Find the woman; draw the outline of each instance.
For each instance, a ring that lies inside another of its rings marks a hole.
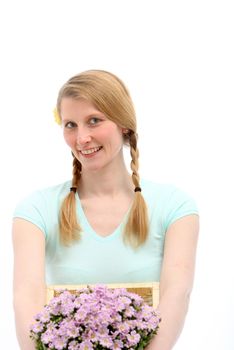
[[[61,89],[58,96],[56,112],[56,120],[62,127],[65,141],[71,149],[73,157],[73,180],[34,193],[17,206],[14,214],[13,237],[15,261],[14,274],[14,301],[17,333],[21,349],[30,350],[34,348],[28,336],[28,330],[35,314],[42,308],[45,302],[45,289],[48,284],[110,283],[160,281],[160,299],[159,308],[162,318],[158,335],[151,342],[149,349],[169,350],[173,347],[182,329],[186,314],[193,282],[196,248],[198,233],[198,213],[194,201],[186,193],[171,185],[153,183],[139,178],[136,121],[134,109],[129,93],[120,79],[107,71],[94,70],[84,72],[70,79]],[[131,175],[127,169],[123,155],[123,145],[130,145],[131,161]]]

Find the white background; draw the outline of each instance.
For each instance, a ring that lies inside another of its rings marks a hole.
[[[18,349],[15,335],[12,305],[12,270],[13,260],[11,240],[11,216],[17,202],[27,194],[39,188],[59,183],[71,177],[71,155],[63,141],[60,129],[53,121],[52,111],[54,107],[58,88],[72,75],[87,69],[95,68],[109,70],[123,79],[130,91],[137,110],[141,176],[160,182],[173,183],[186,191],[196,199],[200,212],[201,224],[195,283],[185,327],[175,349],[180,350],[210,349],[215,350],[233,350],[234,299],[233,222],[234,203],[233,170],[233,97],[234,89],[233,18],[232,1],[208,1],[204,0],[190,1],[130,1],[92,0],[74,1],[9,1],[0,4],[1,63],[0,68],[0,142],[1,162],[0,203],[0,268],[1,284],[0,305],[1,343],[6,343],[8,349]]]

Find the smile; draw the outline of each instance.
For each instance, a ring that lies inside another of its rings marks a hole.
[[[102,147],[103,146],[99,146],[99,147],[92,148],[87,150],[80,150],[80,153],[84,155],[87,155],[92,154],[99,151]]]

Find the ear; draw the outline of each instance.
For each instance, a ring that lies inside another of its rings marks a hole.
[[[125,128],[123,128],[122,131],[124,134],[128,134],[129,132],[129,130]]]

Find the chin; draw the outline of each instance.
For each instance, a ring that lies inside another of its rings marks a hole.
[[[102,168],[104,167],[99,164],[87,166],[86,164],[86,167],[83,163],[82,166],[82,170],[83,170],[87,172],[97,172],[101,170],[102,169],[104,169]]]
[[[85,164],[82,164],[82,169],[88,172],[91,172],[96,173],[105,169],[109,169],[108,168],[111,164],[111,162],[103,163],[101,165],[100,161],[98,164],[86,165],[85,167]]]

